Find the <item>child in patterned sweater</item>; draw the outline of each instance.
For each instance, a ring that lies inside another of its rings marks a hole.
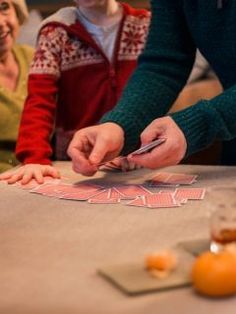
[[[57,160],[64,160],[68,159],[66,152],[69,143],[75,131],[97,123],[104,113],[112,109],[118,100],[126,83],[136,66],[138,57],[144,47],[150,20],[150,13],[143,9],[135,9],[127,4],[112,0],[76,0],[76,6],[63,8],[42,22],[39,32],[36,51],[30,71],[28,87],[28,97],[26,101],[21,121],[16,151],[17,158],[23,165],[16,170],[1,175],[0,179],[8,179],[9,184],[20,180],[24,184],[35,178],[39,183],[43,183],[45,176],[60,177],[59,172],[51,163],[52,148],[50,144],[51,133],[55,132],[56,144],[55,155]]]

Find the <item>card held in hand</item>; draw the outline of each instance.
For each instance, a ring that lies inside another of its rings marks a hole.
[[[152,142],[145,145],[144,145],[138,149],[132,152],[131,155],[138,155],[146,153],[150,151],[161,144],[167,140],[164,138],[159,138],[159,139],[152,141]]]

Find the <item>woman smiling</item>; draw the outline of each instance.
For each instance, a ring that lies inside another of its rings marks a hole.
[[[27,95],[27,79],[29,67],[33,54],[33,50],[31,47],[16,44],[16,40],[19,32],[20,25],[24,23],[28,16],[28,11],[24,0],[0,0],[0,118],[0,172],[4,171],[16,165],[16,161],[14,153],[20,118],[24,102]]]

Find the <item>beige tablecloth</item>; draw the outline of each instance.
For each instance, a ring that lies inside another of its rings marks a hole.
[[[185,288],[133,297],[128,297],[97,274],[97,268],[104,264],[121,263],[141,259],[147,253],[170,246],[179,241],[208,237],[208,214],[211,201],[207,193],[204,201],[191,201],[179,208],[161,209],[151,209],[127,206],[123,204],[107,205],[98,205],[75,201],[61,200],[33,194],[18,188],[1,184],[0,189],[0,313],[7,314],[29,313],[62,314],[148,314],[168,314],[172,313],[183,314],[223,313],[236,314],[236,297],[216,301],[196,295],[191,288]],[[168,171],[199,174],[198,182],[194,186],[204,187],[208,188],[214,185],[230,185],[236,182],[236,167],[189,166],[183,165],[169,168]],[[96,177],[89,179],[93,182],[109,181],[127,183],[141,183],[146,179],[150,179],[156,171],[142,170],[126,173],[99,173]],[[74,182],[88,179],[79,175],[72,173],[70,163],[57,163],[63,176],[70,177]]]

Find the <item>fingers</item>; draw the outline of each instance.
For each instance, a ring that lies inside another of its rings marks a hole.
[[[89,162],[90,160],[91,164],[98,164],[105,160],[105,156],[107,155],[108,149],[109,148],[108,145],[107,140],[102,137],[98,136],[93,148],[89,157]]]
[[[4,179],[7,180],[8,184],[13,184],[17,182],[19,182],[23,185],[27,184],[33,179],[35,179],[37,183],[42,184],[44,183],[44,177],[46,176],[50,176],[53,178],[60,178],[60,174],[58,170],[52,166],[48,165],[32,164],[28,164],[19,168],[14,171],[9,171],[9,172],[2,175],[0,179]]]
[[[67,152],[68,156],[72,159],[74,164],[78,163],[83,162],[83,158],[85,162],[87,159],[84,155],[87,150],[88,150],[86,142],[82,135],[80,138],[80,133],[78,132],[76,132],[73,138],[68,147]]]
[[[126,158],[122,160],[121,163],[121,170],[124,172],[130,171],[134,169],[135,164],[132,162],[128,161],[128,159]]]
[[[93,144],[93,146],[89,159],[92,164],[97,164],[103,162],[101,161],[111,160],[115,158],[120,152],[123,146],[124,140],[124,132],[121,127],[113,123],[105,123],[104,125],[100,125],[99,128],[96,133],[96,139]]]
[[[187,149],[187,145],[185,137],[183,133],[174,121],[174,120],[169,117],[166,117],[154,120],[144,131],[142,135],[142,140],[149,138],[155,134],[159,137],[166,138],[166,141],[151,151],[141,155],[136,155],[132,156],[132,154],[128,156],[128,160],[147,168],[154,169],[171,165],[174,165],[180,162],[185,155]]]
[[[8,184],[13,184],[19,181],[21,181],[22,177],[23,179],[23,174],[20,170],[18,173],[12,174],[12,176],[7,179]]]
[[[10,178],[13,174],[13,171],[7,171],[1,174],[0,175],[0,180],[6,180]]]
[[[159,146],[151,151],[142,155],[127,156],[130,161],[135,163],[143,167],[147,168],[154,169],[166,166],[173,165],[177,164],[181,159],[177,158],[177,155],[174,148],[172,147],[168,143],[164,143]]]
[[[132,171],[136,169],[140,168],[142,167],[138,165],[132,161],[131,161],[126,158],[125,158],[121,160],[120,161],[120,165],[121,169],[123,172]]]
[[[123,146],[124,140],[124,133],[121,127],[113,123],[105,123],[103,124],[82,129],[76,132],[71,142],[67,151],[72,160],[72,167],[74,171],[80,173],[84,175],[90,176],[94,174],[99,168],[99,164],[105,161],[109,161],[118,155],[121,150]]]
[[[24,170],[24,166],[20,167],[19,168],[8,171],[2,174],[1,173],[0,180],[6,180],[8,184],[12,184],[16,183],[16,182],[21,180],[23,175]]]
[[[72,168],[75,172],[80,173],[84,175],[90,176],[94,174],[97,170],[97,166],[92,164],[88,158],[89,158],[92,149],[92,145],[94,142],[94,140],[92,132],[93,130],[90,132],[89,128],[86,128],[86,129],[76,132],[68,148],[67,152],[70,157],[72,161]]]
[[[92,175],[97,171],[97,167],[96,165],[92,165],[90,161],[85,157],[84,157],[82,153],[80,154],[78,153],[76,148],[71,150],[72,152],[72,168],[75,172],[80,173],[84,175]],[[73,151],[75,151],[75,154],[76,156],[73,155]]]
[[[163,129],[161,121],[160,120],[162,119],[157,119],[152,122],[152,123],[147,126],[141,134],[140,136],[141,142],[143,145],[147,144],[151,142],[159,137],[161,137],[162,132],[163,134]]]
[[[83,175],[88,176],[92,176],[97,172],[98,168],[98,166],[93,165],[86,160],[80,163],[77,159],[77,162],[74,162],[73,158],[72,160],[72,167],[73,171],[74,171]]]
[[[61,174],[60,173],[56,168],[52,167],[50,167],[51,169],[49,175],[50,176],[56,179],[60,179],[61,178]]]
[[[36,183],[43,184],[44,182],[43,177],[41,173],[38,173],[28,172],[24,174],[23,174],[21,179],[17,180],[23,185],[24,185],[28,184],[33,178],[38,182]]]

